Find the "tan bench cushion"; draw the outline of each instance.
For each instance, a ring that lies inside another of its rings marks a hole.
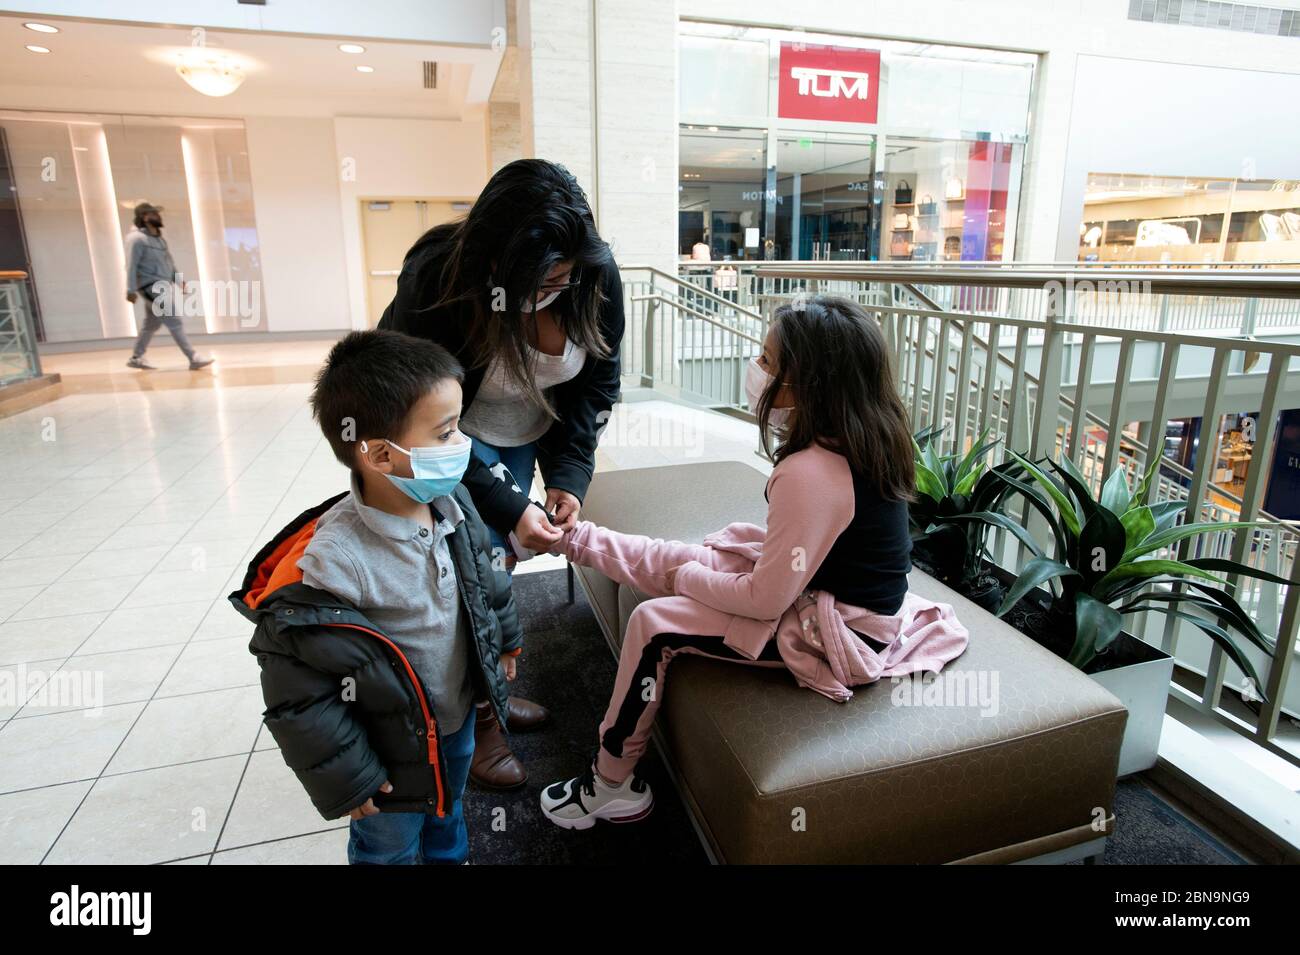
[[[937,678],[953,705],[897,705],[904,687],[886,681],[859,689],[850,702],[840,705],[796,684],[787,672],[692,658],[676,659],[669,672],[659,727],[687,796],[719,857],[731,862],[835,862],[938,863],[1015,847],[1005,858],[1036,854],[1038,844],[1058,848],[1100,836],[1088,826],[1096,817],[1109,818],[1126,710],[1108,691],[1010,627],[920,572],[913,572],[910,585],[918,594],[951,603],[972,634],[970,647]],[[764,475],[742,464],[721,462],[598,474],[584,505],[583,517],[621,531],[694,541],[733,520],[765,523]],[[621,641],[621,626],[640,596],[586,570],[578,569],[613,644]],[[996,705],[981,710],[991,692]]]

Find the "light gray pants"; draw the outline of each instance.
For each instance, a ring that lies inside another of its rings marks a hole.
[[[179,348],[192,363],[195,358],[195,352],[185,332],[181,318],[169,313],[170,309],[161,314],[156,313],[161,309],[155,309],[155,301],[159,296],[151,286],[138,290],[143,299],[145,316],[132,355],[133,359],[142,358],[155,332],[162,326],[166,326]],[[175,302],[175,295],[164,301]]]

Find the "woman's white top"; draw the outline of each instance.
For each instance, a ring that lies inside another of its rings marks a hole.
[[[546,409],[524,395],[517,385],[508,375],[499,357],[493,359],[468,410],[461,419],[461,431],[496,447],[514,447],[530,443],[541,437],[549,428],[553,421]],[[529,347],[529,357],[534,369],[534,382],[550,401],[552,388],[576,377],[586,363],[587,351],[566,338],[563,354],[550,355]]]

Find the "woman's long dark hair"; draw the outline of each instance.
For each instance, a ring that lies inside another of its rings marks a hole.
[[[764,452],[776,462],[815,443],[845,455],[853,471],[866,477],[887,500],[910,500],[914,495],[915,481],[912,436],[909,419],[897,390],[895,377],[881,327],[857,304],[845,298],[819,295],[777,308],[772,321],[777,367],[766,369],[774,378],[759,400],[757,410]],[[784,383],[789,389],[794,408],[778,446],[772,449],[773,432],[768,425],[774,399]]]
[[[575,286],[564,291],[550,307],[567,338],[598,357],[609,357],[612,343],[604,342],[599,325],[604,272],[612,260],[612,252],[597,232],[590,206],[575,177],[564,166],[541,159],[522,159],[509,163],[492,176],[464,219],[454,224],[447,238],[450,252],[440,277],[441,296],[429,308],[469,302],[475,312],[467,330],[469,365],[480,368],[499,357],[508,376],[532,399],[555,415],[534,380],[534,369],[521,304],[534,301],[549,271],[560,262],[572,261]]]

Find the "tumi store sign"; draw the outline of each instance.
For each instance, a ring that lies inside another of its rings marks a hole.
[[[877,124],[880,69],[880,51],[782,42],[779,55],[778,114],[780,118],[871,124]]]

